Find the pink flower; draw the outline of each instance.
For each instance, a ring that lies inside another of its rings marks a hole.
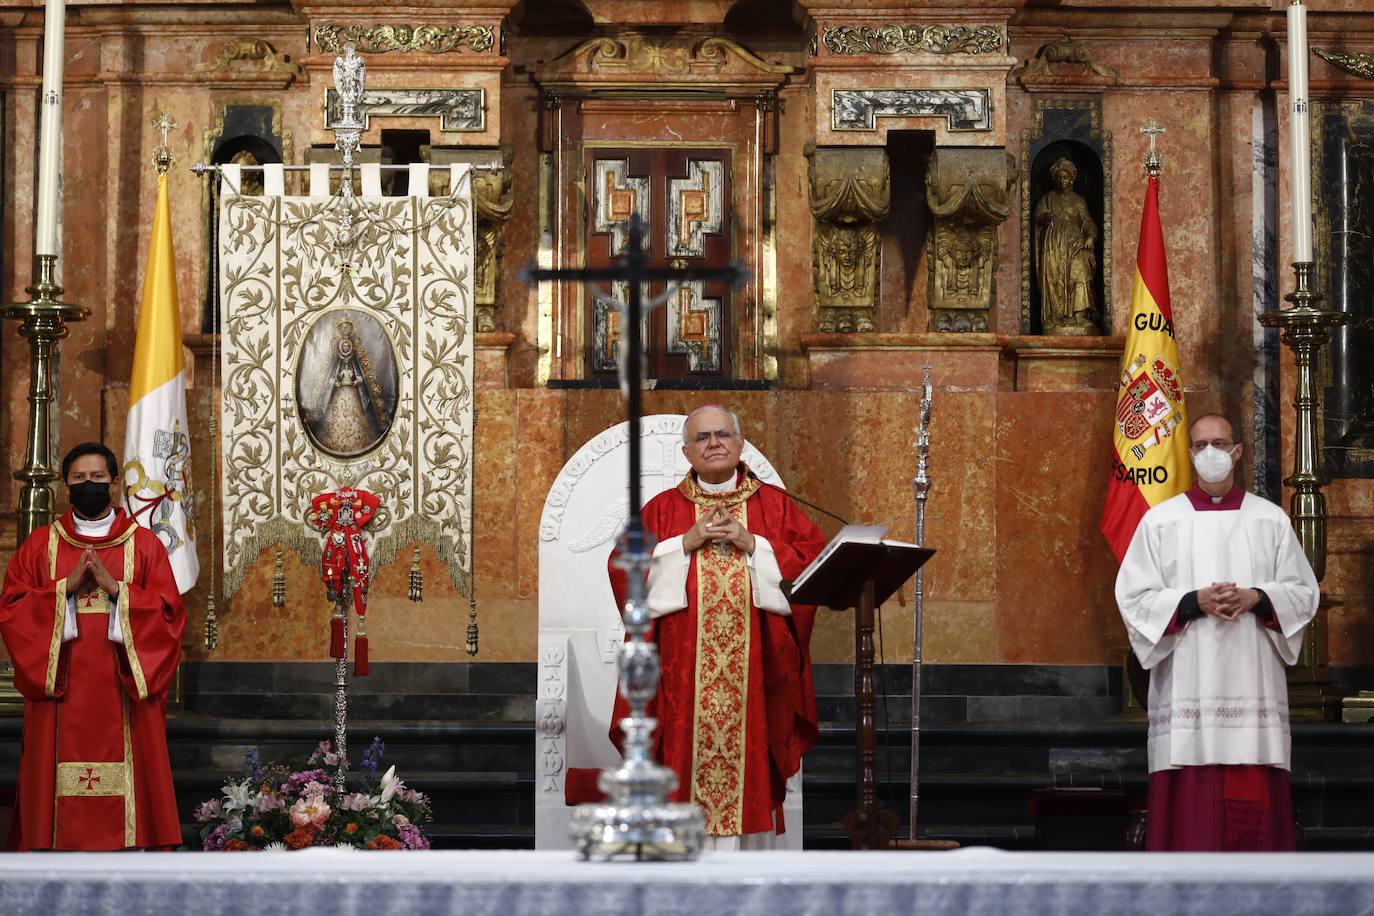
[[[398,834],[403,847],[410,849],[430,849],[429,842],[414,825],[407,824],[398,827]]]
[[[308,763],[315,764],[322,761],[327,766],[335,766],[339,763],[341,759],[340,755],[332,751],[332,742],[329,740],[322,740],[317,746],[315,750],[308,759]]]
[[[404,802],[421,804],[426,801],[426,797],[423,792],[407,788],[403,788],[397,792],[395,797]]]
[[[285,804],[283,798],[279,795],[275,793],[261,793],[252,801],[252,806],[255,812],[259,814],[284,808]]]
[[[411,822],[404,814],[396,814],[391,819],[392,824],[397,827],[409,826]]]
[[[317,781],[309,781],[303,788],[301,792],[302,797],[322,796],[328,793],[331,789]]]
[[[221,816],[222,812],[222,806],[219,799],[212,799],[201,804],[197,808],[194,814],[195,821],[203,823],[213,820]]]
[[[331,812],[330,806],[324,801],[323,797],[319,795],[298,800],[291,808],[289,814],[291,822],[295,827],[322,827],[327,820]]]
[[[345,796],[340,803],[340,809],[350,811],[364,811],[373,806],[371,800],[366,794],[360,793],[352,793]]]

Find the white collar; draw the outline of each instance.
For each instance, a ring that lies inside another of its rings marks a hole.
[[[112,529],[116,515],[112,506],[103,517],[93,520],[82,519],[73,512],[72,516],[77,534],[83,538],[92,539],[105,538]]]
[[[705,493],[718,494],[733,492],[737,489],[736,475],[732,475],[730,478],[720,483],[710,483],[705,481],[698,476],[697,483],[700,489]]]

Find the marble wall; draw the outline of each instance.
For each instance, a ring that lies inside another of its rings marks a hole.
[[[1111,596],[1115,564],[1098,530],[1121,338],[1021,337],[1019,202],[1000,228],[997,297],[987,334],[928,335],[925,248],[917,243],[924,186],[916,155],[893,157],[894,216],[885,229],[876,333],[861,335],[816,334],[805,144],[817,135],[816,87],[806,78],[807,53],[769,33],[767,57],[799,68],[781,88],[773,190],[777,234],[777,378],[766,390],[647,393],[648,412],[682,412],[706,400],[735,405],[750,437],[796,491],[846,517],[887,524],[897,539],[912,536],[915,411],[922,364],[933,366],[936,389],[927,541],[940,551],[926,569],[925,658],[934,663],[1101,664],[1118,660],[1126,642]],[[201,157],[216,107],[231,99],[263,99],[278,103],[298,163],[317,132],[326,57],[304,43],[306,16],[285,3],[255,11],[129,4],[123,13],[75,2],[68,37],[63,279],[68,298],[93,310],[62,345],[59,449],[94,436],[122,444],[134,323],[154,193],[151,120],[165,108],[177,122],[171,189],[185,332],[192,355],[193,452],[202,493],[209,495],[214,339],[199,334],[206,269],[201,181],[184,167]],[[1255,157],[1256,129],[1278,83],[1283,18],[1221,3],[1196,12],[1124,13],[1103,0],[1072,13],[1096,62],[1119,75],[1113,82],[1061,74],[1047,84],[1006,79],[999,128],[1013,152],[1038,98],[1096,96],[1114,141],[1111,326],[1121,329],[1129,302],[1142,198],[1143,121],[1154,116],[1166,125],[1161,199],[1176,325],[1192,411],[1226,409],[1250,429],[1258,405],[1281,423],[1284,468],[1291,464],[1293,371],[1285,354],[1271,377],[1257,378],[1255,310],[1276,305],[1255,262],[1256,234],[1277,233],[1279,261],[1286,264],[1286,167],[1279,166],[1277,198],[1264,196],[1265,165]],[[562,465],[585,441],[623,417],[616,391],[542,387],[539,299],[514,274],[537,253],[540,222],[539,92],[527,72],[575,43],[531,29],[506,35],[498,103],[483,143],[509,146],[517,201],[507,229],[497,333],[479,338],[474,556],[483,661],[533,661],[536,647],[537,528],[544,497]],[[265,554],[233,600],[220,603],[221,647],[211,656],[191,637],[190,657],[224,660],[324,659],[327,611],[314,572],[287,554],[288,606],[270,606],[272,556]],[[1331,485],[1330,652],[1334,665],[1374,664],[1373,483],[1339,480]],[[452,592],[433,553],[424,554],[425,602],[404,599],[410,551],[374,583],[368,635],[377,660],[462,660],[468,600]],[[35,4],[0,14],[0,73],[6,149],[32,150],[42,8]],[[9,301],[25,298],[32,241],[33,155],[11,154],[4,179],[0,289]],[[12,446],[0,455],[0,506],[15,506],[27,419],[27,351],[10,326],[0,338],[0,422]],[[1011,57],[1024,64],[1060,32],[1060,11],[1003,8]],[[255,60],[212,69],[225,42],[243,34],[261,38],[306,69],[292,78]],[[1314,44],[1341,28],[1347,44],[1374,47],[1374,16],[1357,9],[1325,19],[1315,3]],[[852,659],[852,631],[846,615],[823,612],[812,649],[818,662]],[[885,608],[885,650],[890,662],[910,657],[911,590]],[[1313,61],[1313,85],[1326,94],[1374,95],[1374,86]],[[375,67],[433,80],[429,56]],[[13,509],[0,513],[0,562],[13,550]],[[207,586],[189,595],[192,634],[200,633]],[[462,81],[475,65],[449,60],[443,78]],[[889,149],[920,151],[922,141],[897,138]],[[1278,150],[1285,150],[1287,124],[1277,110]],[[385,11],[369,7],[352,18],[377,18]],[[1281,398],[1266,407],[1255,386]]]

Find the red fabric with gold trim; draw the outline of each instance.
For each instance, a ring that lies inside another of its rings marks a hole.
[[[52,525],[37,529],[18,550],[8,566],[0,606],[0,631],[15,666],[15,684],[25,699],[23,741],[15,811],[7,843],[7,849],[103,850],[175,846],[182,840],[166,745],[165,695],[175,679],[185,619],[184,609],[163,544],[119,509],[111,534],[95,541],[78,536],[70,511]],[[90,546],[115,579],[122,582],[120,623],[125,645],[108,640],[109,606],[101,591],[77,596],[77,639],[63,643],[67,577]]]
[[[371,570],[369,555],[361,531],[376,517],[381,500],[370,492],[353,488],[342,488],[314,496],[306,521],[325,535],[321,564],[322,579],[332,594],[340,589],[347,568],[354,608],[359,618],[359,631],[355,640],[356,675],[366,675],[368,666],[366,637],[363,622],[366,612]],[[343,656],[341,623],[331,634],[331,655],[337,659]]]
[[[771,831],[779,827],[786,780],[799,769],[803,754],[816,742],[818,727],[808,648],[815,617],[815,606],[793,605],[790,617],[759,610],[751,603],[745,727],[744,800],[740,826],[742,834]],[[697,556],[693,556],[687,578],[688,609],[658,618],[652,631],[659,648],[662,672],[659,691],[648,713],[660,720],[655,739],[657,758],[674,769],[680,779],[674,800],[690,800],[694,745],[696,662],[698,635]],[[769,540],[784,580],[794,579],[824,549],[825,535],[782,493],[763,486],[746,499],[747,526],[751,533]],[[695,523],[696,505],[677,488],[660,494],[643,507],[645,527],[658,541],[683,534]],[[627,576],[616,566],[613,552],[609,569],[618,606],[624,606]],[[617,723],[630,709],[618,693],[612,718],[611,739],[620,748],[622,737]]]

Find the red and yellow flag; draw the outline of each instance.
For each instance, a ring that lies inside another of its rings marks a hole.
[[[1158,210],[1158,176],[1150,175],[1143,208],[1135,278],[1114,421],[1114,455],[1101,528],[1118,560],[1124,556],[1141,517],[1149,508],[1189,488],[1191,476],[1183,386],[1171,308],[1163,237]]]

